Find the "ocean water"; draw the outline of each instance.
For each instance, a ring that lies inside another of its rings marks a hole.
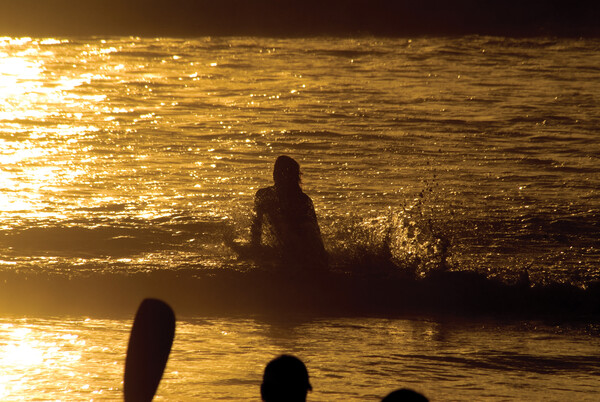
[[[305,360],[314,379],[312,400],[375,400],[403,384],[421,391],[435,400],[488,399],[593,399],[600,390],[598,332],[600,205],[600,41],[592,39],[470,37],[452,38],[320,38],[298,39],[240,38],[0,38],[0,344],[0,399],[119,399],[122,391],[122,371],[130,321],[142,297],[159,296],[171,304],[180,318],[173,353],[158,395],[165,400],[257,400],[261,369],[276,353],[293,352]],[[291,284],[278,277],[282,268],[257,258],[241,258],[223,243],[224,237],[247,239],[254,193],[271,182],[273,160],[282,153],[294,157],[302,165],[304,190],[313,199],[334,275]],[[273,308],[284,293],[295,300]],[[511,313],[530,310],[532,303],[537,308],[525,317]],[[332,280],[345,286],[327,293]]]

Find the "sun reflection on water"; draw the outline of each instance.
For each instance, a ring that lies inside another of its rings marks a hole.
[[[71,320],[65,319],[52,319],[10,318],[0,317],[0,400],[55,400],[84,399],[91,400],[98,397],[117,399],[121,392],[124,359],[129,326],[117,321],[84,319]],[[96,336],[98,328],[108,329],[109,336]],[[110,343],[105,339],[113,339]],[[109,392],[113,397],[106,396]]]
[[[2,355],[0,357],[0,365],[4,367],[8,366],[12,366],[17,369],[25,368],[41,364],[44,360],[43,352],[37,346],[39,346],[37,341],[31,339],[32,330],[28,328],[15,328],[8,336],[9,342],[4,348]]]
[[[0,53],[1,60],[0,65],[0,95],[5,104],[14,98],[20,96],[37,88],[37,84],[33,81],[38,79],[43,71],[41,63],[25,59],[21,57],[11,57],[4,53]]]
[[[72,187],[71,183],[86,182],[80,178],[90,173],[76,163],[77,159],[86,158],[88,147],[79,144],[80,138],[96,134],[100,129],[90,117],[96,116],[98,105],[107,96],[78,90],[97,77],[84,69],[78,69],[66,64],[68,60],[54,55],[52,46],[61,46],[69,41],[50,38],[41,40],[1,37],[0,45],[0,212],[5,213],[22,212],[32,217],[42,218],[49,202],[53,204],[57,198],[53,195],[58,191],[63,192]],[[99,54],[112,53],[99,48]]]
[[[79,340],[77,335],[54,333],[15,324],[4,323],[0,327],[2,338],[0,345],[0,399],[4,400],[26,392],[35,391],[36,376],[48,370],[63,369],[81,359],[81,352],[75,349],[85,345],[84,341]]]
[[[60,117],[81,119],[84,112],[94,110],[95,103],[103,100],[106,96],[99,94],[84,94],[76,93],[75,89],[91,82],[97,76],[82,69],[77,69],[75,64],[71,66],[62,65],[67,61],[54,55],[52,51],[43,50],[46,46],[59,45],[67,42],[54,39],[34,41],[29,38],[16,39],[0,38],[0,130],[5,133],[31,132],[31,127],[21,127],[23,121],[35,126],[45,122],[51,130]],[[89,131],[88,127],[78,127],[74,130],[71,124],[63,124],[58,127],[57,134],[71,134]],[[16,122],[16,126],[10,126],[11,122]],[[86,63],[85,58],[81,62]]]

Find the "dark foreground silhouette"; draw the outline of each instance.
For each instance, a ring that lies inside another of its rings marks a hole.
[[[276,159],[273,172],[274,186],[258,189],[255,198],[254,216],[251,228],[251,245],[256,248],[263,244],[274,248],[278,251],[283,262],[289,267],[306,269],[321,269],[327,267],[327,254],[324,247],[313,203],[310,197],[303,192],[300,186],[301,181],[299,164],[293,159],[287,156],[281,156]]]
[[[306,401],[307,393],[312,390],[307,369],[303,362],[295,356],[287,355],[281,355],[268,363],[265,369],[262,383],[260,389],[262,400],[266,402],[302,402]]]
[[[428,402],[428,399],[426,397],[419,393],[410,389],[403,388],[392,392],[382,399],[382,402]]]
[[[170,353],[175,331],[175,316],[173,310],[163,301],[156,299],[144,299],[139,307],[132,327],[126,356],[124,380],[124,401],[129,402],[147,402],[152,401],[161,379]]]
[[[131,331],[126,358],[124,380],[124,401],[129,402],[152,402],[160,382],[170,354],[175,332],[175,315],[170,306],[160,299],[147,298],[143,300],[137,311]],[[265,402],[305,402],[309,391],[313,390],[309,377],[308,371],[304,363],[298,358],[291,355],[283,354],[270,361],[265,368],[260,389],[261,399]],[[382,399],[382,402],[428,402],[427,398],[417,392],[404,388],[392,392]]]
[[[175,315],[170,306],[160,299],[147,298],[143,300],[137,311],[131,331],[126,358],[124,380],[124,401],[129,402],[151,402],[157,390],[169,357],[175,333]],[[305,402],[308,394],[312,389],[307,368],[299,358],[291,355],[283,354],[270,361],[265,368],[260,389],[261,399],[265,402]],[[392,392],[382,399],[382,402],[428,402],[427,398],[417,392],[404,388]]]
[[[294,356],[284,354],[270,361],[265,368],[263,380],[260,390],[263,402],[305,402],[306,400],[308,391],[312,391],[312,387],[310,383],[308,371],[305,365],[301,360]],[[382,402],[427,402],[428,400],[424,395],[412,390],[403,388],[392,392],[382,399]]]

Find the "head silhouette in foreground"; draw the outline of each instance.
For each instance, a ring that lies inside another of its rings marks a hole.
[[[410,389],[405,388],[399,389],[392,392],[382,399],[382,402],[428,402],[428,399],[426,397],[419,393]]]
[[[254,215],[251,230],[251,244],[255,246],[264,245],[277,249],[286,265],[290,266],[308,268],[323,268],[327,266],[327,254],[324,247],[313,203],[310,197],[304,193],[301,187],[301,174],[299,164],[289,156],[279,156],[275,162],[273,174],[274,186],[258,189],[255,198]]]
[[[308,391],[312,391],[312,387],[309,381],[309,376],[305,364],[299,359],[290,355],[281,355],[268,363],[264,371],[263,381],[260,388],[262,400],[266,402],[305,402]]]

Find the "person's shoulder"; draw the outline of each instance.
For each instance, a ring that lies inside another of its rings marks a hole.
[[[261,204],[273,202],[274,199],[276,199],[276,194],[274,186],[270,186],[270,187],[261,188],[256,192],[255,199],[255,204]]]
[[[268,186],[270,187],[266,187],[258,189],[256,193],[256,197],[262,197],[273,194],[275,193],[275,189],[274,186]]]
[[[301,199],[306,203],[312,205],[313,203],[311,198],[306,193],[302,192],[301,195]]]

